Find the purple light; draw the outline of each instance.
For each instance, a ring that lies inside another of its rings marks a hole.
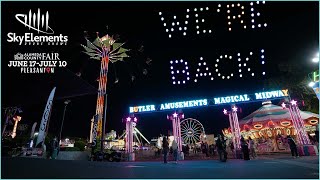
[[[137,122],[137,118],[135,116],[134,118],[134,122]]]
[[[231,109],[235,112],[237,111],[237,107],[235,106]]]
[[[227,110],[225,109],[224,108],[223,112],[226,116],[227,113]]]
[[[176,118],[178,114],[175,112],[173,115],[174,118]]]
[[[292,105],[297,105],[297,101],[293,100],[291,102]]]
[[[126,117],[127,122],[130,122],[131,118],[129,116],[127,119]]]
[[[286,108],[286,106],[284,102],[280,105],[284,108]]]

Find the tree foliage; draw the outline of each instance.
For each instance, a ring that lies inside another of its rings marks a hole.
[[[281,75],[267,79],[264,83],[264,87],[267,89],[288,89],[290,97],[296,99],[300,101],[304,101],[304,106],[300,106],[300,109],[303,110],[310,111],[314,113],[319,113],[319,101],[317,97],[312,88],[309,87],[308,84],[311,81],[308,77],[308,72],[307,72],[299,67],[299,65],[290,63],[283,63],[278,65],[279,70]]]

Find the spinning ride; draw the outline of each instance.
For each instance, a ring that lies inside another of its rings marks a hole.
[[[181,128],[181,135],[182,139],[185,144],[195,144],[200,142],[201,140],[201,135],[205,134],[205,131],[203,125],[197,120],[192,118],[189,118],[182,120],[180,124]]]

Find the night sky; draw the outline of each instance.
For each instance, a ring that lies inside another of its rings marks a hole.
[[[58,134],[60,127],[64,107],[63,102],[69,98],[72,102],[67,109],[62,137],[89,137],[90,119],[95,113],[96,102],[100,61],[89,59],[80,45],[85,43],[85,35],[93,40],[97,31],[102,35],[115,33],[120,35],[120,42],[126,42],[125,48],[131,49],[130,57],[124,61],[109,65],[108,92],[107,132],[114,129],[119,133],[125,129],[125,125],[121,119],[128,115],[129,106],[153,104],[240,94],[245,93],[249,94],[264,90],[264,80],[282,76],[278,64],[295,64],[300,66],[299,73],[303,76],[314,70],[316,66],[309,61],[319,49],[319,2],[268,2],[258,5],[254,2],[254,9],[262,14],[256,19],[257,23],[267,23],[267,27],[251,29],[251,10],[250,2],[240,2],[245,8],[245,14],[241,17],[247,25],[247,30],[237,21],[232,21],[232,31],[228,32],[227,5],[231,6],[232,2],[75,2],[1,2],[2,44],[1,78],[2,82],[2,107],[19,106],[24,110],[21,123],[32,125],[33,121],[40,123],[45,104],[52,88],[56,85],[57,89],[49,129],[49,133]],[[35,12],[39,7],[42,13],[48,11],[50,15],[49,25],[55,31],[55,35],[63,34],[69,37],[68,45],[59,46],[45,46],[19,45],[7,42],[7,33],[12,32],[21,34],[30,31],[15,19],[15,14],[26,14],[30,9]],[[21,74],[19,68],[9,68],[7,64],[18,52],[22,53],[41,52],[59,52],[61,60],[66,60],[68,64],[67,68],[56,68],[55,74]],[[223,106],[189,109],[184,110],[185,116],[197,119],[203,124],[207,134],[220,133],[222,128],[228,127],[228,119],[221,111],[229,106]],[[156,113],[139,115],[138,129],[149,139],[168,132],[171,122],[166,119],[166,115],[171,112]],[[243,77],[239,78],[238,65],[236,58],[228,62],[224,61],[219,64],[221,74],[234,72],[234,76],[229,80],[218,78],[214,71],[216,59],[226,54],[236,57],[239,52],[243,59],[248,56],[250,51],[254,54],[248,63],[255,75],[253,78],[250,73],[243,73]],[[191,80],[184,84],[172,84],[170,61],[183,59],[188,61]],[[185,37],[176,27],[170,39],[165,28],[171,30],[174,14],[181,25],[185,20],[187,9],[190,9],[190,18]],[[212,82],[209,77],[199,78],[196,84],[194,80],[200,57],[203,57],[215,78]],[[242,111],[238,118],[244,117],[261,106],[261,102],[248,104],[240,104]],[[200,19],[205,19],[200,28],[210,29],[213,33],[197,33],[194,8],[198,8]],[[261,66],[261,59],[257,55],[261,49],[265,50],[265,65]],[[210,10],[199,12],[200,8],[206,7]],[[147,58],[152,59],[152,63],[147,65]],[[142,44],[144,48],[143,52],[138,51]],[[77,72],[81,72],[81,77],[75,76]],[[222,6],[218,14],[218,4]],[[117,76],[119,83],[114,83]],[[132,76],[136,77],[134,81],[131,80]],[[261,72],[267,72],[264,77]],[[162,26],[165,21],[167,27]],[[274,87],[279,89],[287,87]],[[161,21],[162,16],[166,20]]]

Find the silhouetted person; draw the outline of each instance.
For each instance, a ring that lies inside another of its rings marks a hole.
[[[169,145],[168,140],[166,136],[163,137],[163,143],[162,141],[163,145],[162,143],[163,151],[164,159],[164,163],[167,163],[167,157],[169,149]]]
[[[293,138],[289,135],[290,136],[287,136],[288,143],[290,147],[291,153],[294,158],[299,157],[297,150],[297,147],[295,142]]]
[[[225,162],[226,162],[227,158],[226,145],[226,143],[224,139],[219,133],[218,135],[218,139],[216,140],[216,144],[219,155],[219,157],[220,161]]]
[[[177,163],[178,159],[178,146],[176,141],[174,140],[173,139],[172,145],[173,155],[175,163]]]
[[[241,142],[241,147],[243,155],[243,159],[246,160],[250,160],[249,154],[249,150],[248,145],[245,139],[243,138],[245,137],[241,137],[240,144]]]
[[[255,151],[255,144],[253,140],[252,141],[251,137],[249,137],[249,146],[251,155],[254,160],[257,156],[256,152]]]

